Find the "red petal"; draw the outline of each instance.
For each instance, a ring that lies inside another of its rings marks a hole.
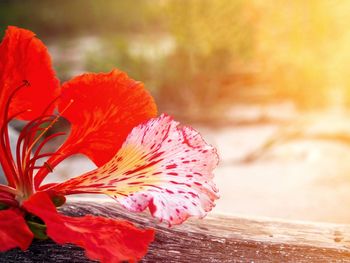
[[[93,216],[89,215],[82,217],[70,217],[58,214],[47,193],[43,192],[38,192],[27,201],[22,206],[31,213],[41,218],[45,223],[47,227],[47,233],[49,237],[59,244],[71,243],[84,248],[88,257],[93,260],[98,260],[102,262],[110,262],[131,261],[140,260],[146,254],[148,246],[154,239],[154,230],[143,230],[139,229],[129,222]]]
[[[39,116],[54,99],[58,96],[59,90],[59,83],[52,68],[50,57],[46,48],[42,42],[36,38],[33,32],[15,27],[9,26],[7,30],[4,38],[0,46],[0,113],[2,117],[5,106],[12,92],[22,84],[24,80],[28,81],[31,86],[24,87],[17,92],[14,98],[11,102],[10,107],[9,116],[30,109],[31,111],[19,115],[18,118],[29,120]],[[50,110],[53,110],[54,106],[53,104]]]
[[[3,252],[13,248],[19,247],[23,250],[26,250],[30,245],[34,236],[28,227],[22,215],[18,210],[9,209],[0,211],[0,252]]]
[[[71,124],[71,133],[68,139],[61,147],[58,152],[47,161],[51,167],[54,167],[69,155],[80,153],[87,155],[99,167],[108,161],[116,154],[130,131],[136,126],[148,120],[157,114],[156,106],[152,97],[144,88],[143,84],[130,79],[126,74],[117,70],[115,70],[109,73],[85,74],[77,77],[65,83],[62,88],[62,94],[59,109],[61,113]],[[36,190],[49,171],[45,167],[37,172],[35,180]]]
[[[130,79],[126,74],[117,70],[115,70],[109,73],[85,74],[77,77],[65,83],[62,87],[62,98],[59,105],[59,109],[64,117],[71,123],[71,132],[70,136],[66,142],[61,148],[60,153],[64,156],[71,154],[80,153],[87,155],[98,166],[100,166],[108,161],[114,156],[133,127],[148,120],[157,114],[156,106],[152,97],[144,88],[143,84]],[[67,105],[71,105],[65,110],[64,110]]]
[[[53,190],[66,194],[90,192],[91,193],[104,193],[115,197],[128,209],[132,211],[142,211],[148,206],[155,217],[167,221],[171,224],[178,224],[184,221],[191,215],[202,217],[213,208],[214,200],[218,198],[216,188],[212,180],[213,176],[212,171],[217,166],[218,158],[216,151],[213,147],[207,144],[197,132],[188,127],[179,128],[177,123],[167,116],[163,115],[160,117],[152,120],[133,129],[120,150],[114,158],[103,166],[89,173],[72,179],[64,183],[54,186]]]

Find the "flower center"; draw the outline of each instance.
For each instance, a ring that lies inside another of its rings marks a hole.
[[[13,156],[9,139],[8,128],[10,121],[21,114],[31,110],[27,109],[11,116],[8,116],[11,101],[19,90],[30,85],[28,81],[24,80],[22,85],[16,88],[10,95],[5,107],[2,125],[0,131],[0,154],[5,158],[1,158],[1,163],[8,182],[9,186],[0,185],[0,189],[11,194],[15,195],[17,201],[20,203],[26,199],[35,192],[34,181],[34,172],[39,169],[44,168],[52,172],[53,169],[49,163],[43,161],[43,160],[56,154],[53,152],[43,152],[43,148],[48,142],[54,138],[66,134],[61,132],[45,137],[47,133],[60,118],[60,114],[54,115],[47,114],[48,109],[56,102],[57,98],[49,104],[40,116],[32,120],[26,124],[20,133],[18,139],[15,152],[15,156]],[[69,103],[61,113],[63,113],[74,101],[70,101]],[[0,197],[0,203],[2,200],[0,195]]]

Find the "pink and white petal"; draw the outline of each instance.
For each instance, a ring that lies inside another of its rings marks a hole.
[[[171,224],[179,224],[191,216],[203,217],[214,205],[214,201],[218,198],[217,189],[212,181],[213,175],[212,171],[218,165],[218,156],[215,149],[204,141],[199,133],[188,127],[179,127],[179,123],[164,114],[159,117],[151,120],[134,128],[114,158],[103,166],[91,172],[55,186],[51,189],[63,194],[86,193],[104,193],[117,199],[123,206],[132,211],[141,211],[148,207],[154,216]]]
[[[0,252],[4,252],[10,249],[14,248],[19,247],[23,250],[25,250],[29,247],[31,243],[33,238],[33,234],[28,227],[24,219],[22,214],[19,210],[13,209],[8,209],[0,211]]]

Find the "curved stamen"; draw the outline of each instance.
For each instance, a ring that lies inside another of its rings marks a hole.
[[[42,138],[53,126],[57,122],[61,116],[60,114],[57,115],[52,115],[46,116],[44,115],[34,120],[27,124],[21,133],[17,145],[17,162],[21,176],[22,186],[23,191],[25,191],[25,195],[31,194],[36,189],[33,184],[33,175],[34,169],[39,169],[40,166],[36,166],[35,163],[37,160],[46,157],[51,157],[59,154],[51,153],[40,154],[45,144],[50,140],[66,133],[57,133],[47,137],[39,145],[38,144]],[[61,112],[61,114],[68,109],[73,102],[72,99],[65,108]],[[50,172],[52,169],[51,164],[47,163],[47,164],[51,169],[46,170]],[[32,151],[37,145],[39,146],[32,155]],[[40,168],[48,167],[44,165]],[[45,128],[41,126],[45,124]],[[47,109],[50,107],[49,105]]]
[[[30,145],[26,151],[26,157],[31,152],[33,148],[36,144],[51,127],[52,129],[52,127],[58,120],[60,116],[59,115],[57,116],[50,122],[48,126],[44,128],[40,134],[35,139]]]
[[[55,138],[67,134],[63,132],[60,133],[57,133],[49,136],[42,141],[36,150],[34,154],[32,159],[30,161],[31,165],[33,165],[34,167],[36,160],[37,160],[41,158],[57,155],[54,153],[48,153],[48,155],[43,156],[42,154],[40,155],[42,148],[51,140]],[[40,166],[42,167],[46,167],[51,173],[53,169],[51,167],[49,163],[45,162],[46,166]],[[31,179],[32,177],[34,175],[31,175]]]
[[[9,185],[12,186],[16,186],[18,183],[16,168],[14,160],[13,160],[10,146],[8,130],[8,124],[12,117],[12,115],[9,119],[8,113],[9,113],[10,104],[12,100],[19,90],[26,86],[30,85],[27,80],[23,80],[23,84],[14,89],[9,96],[4,108],[3,114],[3,121],[2,126],[0,132],[1,133],[0,140],[0,148],[1,154],[5,158],[0,160],[6,177]]]
[[[33,175],[29,164],[31,155],[31,151],[38,140],[36,136],[39,130],[41,135],[49,129],[50,125],[45,128],[41,128],[41,125],[48,123],[52,123],[56,118],[52,115],[47,116],[41,116],[33,120],[26,125],[23,129],[18,139],[17,144],[16,150],[17,156],[16,155],[17,161],[18,175],[20,179],[20,186],[19,188],[23,191],[25,196],[30,195],[33,191]]]
[[[59,96],[58,96],[49,103],[48,105],[43,111],[41,115],[46,115],[49,110],[56,102],[61,96],[60,94]]]
[[[35,189],[39,189],[41,184],[46,177],[51,171],[45,167],[41,168],[43,169],[39,169],[37,173],[34,177],[34,185]],[[71,156],[71,153],[67,154],[65,154],[55,155],[51,156],[47,162],[50,165],[51,169],[52,169],[65,159]]]
[[[7,121],[8,117],[8,115],[10,104],[12,100],[16,94],[19,90],[26,86],[30,86],[30,84],[27,80],[23,80],[23,83],[19,86],[13,90],[8,99],[5,105],[4,112],[4,118],[5,122]]]
[[[45,154],[41,154],[37,156],[36,157],[31,159],[28,164],[27,168],[34,165],[37,160],[47,157],[55,155],[60,155],[57,153],[43,153]]]
[[[31,159],[27,165],[25,170],[24,173],[26,176],[28,180],[28,184],[32,186],[33,188],[33,173],[34,169],[39,169],[45,167],[48,165],[45,161],[43,166],[35,166],[36,161],[43,158],[49,157],[55,155],[59,155],[56,153],[44,153],[46,154],[41,154],[37,156],[36,157]]]
[[[37,189],[38,189],[40,185],[50,171],[50,169],[40,169],[35,176],[34,181],[34,188]],[[51,168],[55,167],[58,164],[63,160],[69,156],[67,155],[54,155],[47,161]],[[75,100],[71,99],[65,108],[61,111],[59,116],[61,116],[71,105],[74,101]]]
[[[34,154],[34,157],[38,155],[41,151],[44,146],[51,140],[57,137],[64,135],[66,135],[66,133],[64,132],[58,132],[60,133],[56,133],[49,136],[44,139],[40,144],[36,150]]]
[[[48,122],[54,117],[52,116],[46,116],[39,119],[32,123],[30,123],[24,128],[28,127],[28,129],[23,129],[20,135],[19,140],[19,141],[23,141],[22,151],[21,155],[23,160],[22,159],[22,164],[23,166],[25,162],[25,158],[27,150],[32,143],[35,138],[35,137],[39,131],[43,131],[45,129],[39,126],[43,125]]]
[[[7,119],[7,123],[6,123],[7,125],[13,120],[20,115],[26,112],[30,112],[33,110],[29,109],[26,109],[28,110],[24,110],[14,114]]]
[[[32,111],[31,109],[27,109],[16,113],[9,117],[5,123],[4,123],[2,128],[1,129],[2,134],[7,137],[4,142],[5,142],[6,149],[11,152],[11,157],[12,155],[12,150],[10,143],[7,144],[8,141],[9,143],[8,134],[8,126],[10,122],[18,116],[26,112],[28,112]],[[16,167],[14,163],[13,164],[13,166],[16,170]],[[16,175],[16,174],[17,173],[13,174]],[[18,179],[15,180],[18,181]],[[14,162],[14,160],[12,161]]]
[[[14,195],[18,193],[16,189],[12,187],[6,185],[0,184],[0,195],[1,193],[1,192],[5,192],[10,194],[14,194]]]
[[[54,119],[50,122],[48,126],[44,128],[42,132],[36,138],[31,144],[28,148],[26,152],[26,155],[30,154],[31,151],[36,144],[42,137],[58,120],[61,116],[61,114],[65,112],[70,106],[74,101],[75,100],[70,100],[70,101],[66,107],[64,108],[60,114],[56,115]],[[52,103],[53,103],[59,98],[56,98]]]
[[[42,116],[35,119],[28,123],[23,129],[20,134],[18,138],[16,149],[16,155],[18,171],[22,177],[23,174],[23,169],[25,165],[25,159],[24,159],[27,146],[34,137],[37,132],[38,129],[40,129],[39,126],[49,121],[52,117],[51,115],[49,116]]]
[[[44,119],[34,125],[28,130],[23,131],[23,135],[21,132],[21,136],[19,139],[23,145],[22,146],[21,157],[22,162],[18,165],[25,165],[25,161],[26,151],[35,138],[38,132],[45,130],[43,129],[45,128],[41,128],[40,125],[44,125],[46,123],[51,119],[49,118],[46,119]],[[21,148],[17,149],[20,151]]]

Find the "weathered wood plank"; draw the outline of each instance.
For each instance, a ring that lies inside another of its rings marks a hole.
[[[146,213],[136,214],[128,213],[113,202],[102,203],[98,202],[91,202],[71,201],[60,210],[69,215],[79,216],[89,213],[93,214],[126,219],[132,221],[141,226],[153,227],[157,229],[156,238],[143,262],[253,262],[350,262],[350,225],[323,224],[281,221],[266,219],[252,219],[214,215],[203,220],[191,219],[182,225],[170,228],[163,224],[159,224]],[[80,249],[71,245],[59,246],[49,241],[35,242],[28,251],[23,252],[17,249],[0,254],[0,262],[91,262],[84,257],[84,252]]]

